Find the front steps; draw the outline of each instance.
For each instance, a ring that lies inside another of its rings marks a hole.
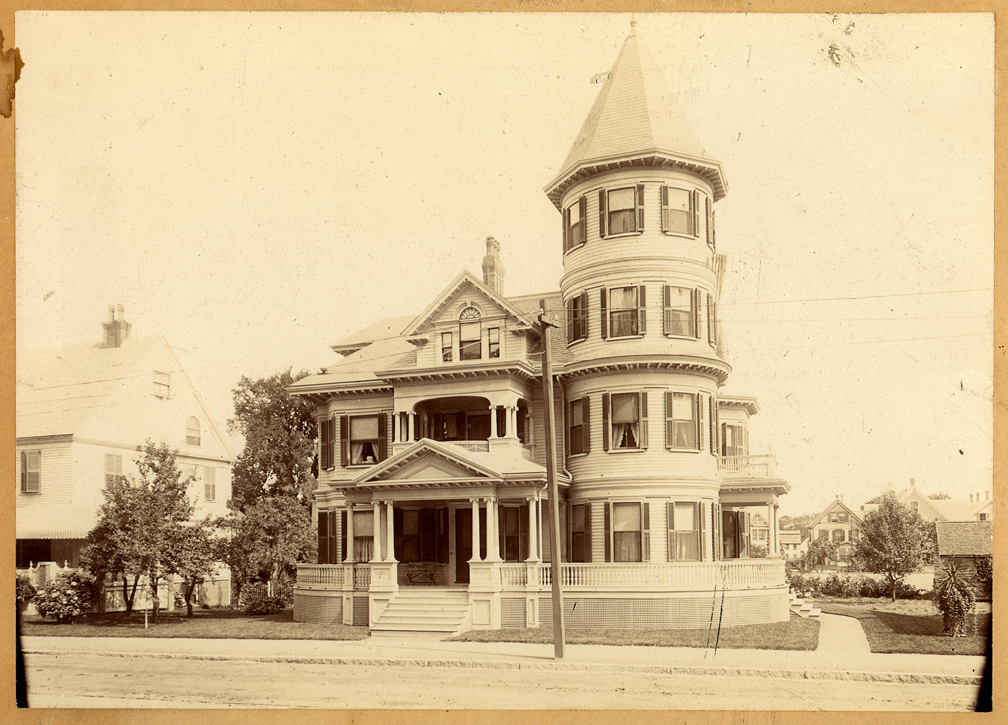
[[[370,631],[372,636],[411,634],[423,634],[449,636],[467,627],[470,621],[469,595],[467,589],[452,589],[437,587],[404,586],[400,588]]]
[[[821,610],[813,606],[813,602],[804,600],[793,593],[789,593],[790,607],[791,611],[805,618],[818,618],[821,614]]]

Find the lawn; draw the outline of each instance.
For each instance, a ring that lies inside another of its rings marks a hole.
[[[948,637],[943,632],[942,619],[931,600],[900,600],[856,598],[850,599],[836,599],[816,598],[816,605],[825,613],[852,616],[859,620],[865,632],[872,652],[881,653],[937,654],[950,655],[986,655],[987,633],[991,618],[991,604],[979,602],[971,618],[967,637]]]
[[[664,630],[576,629],[566,631],[566,642],[571,644],[636,645],[670,647],[714,647],[716,639],[718,648],[735,649],[796,650],[815,650],[818,644],[819,622],[792,614],[789,621],[765,624],[721,628],[719,640],[717,630],[699,629]],[[475,630],[450,638],[446,641],[492,642],[553,643],[552,628],[542,627],[529,629],[520,628],[493,630]]]
[[[26,636],[194,638],[205,639],[264,639],[355,640],[367,638],[369,631],[367,627],[348,626],[341,624],[313,624],[293,621],[293,609],[270,615],[248,615],[236,610],[226,609],[194,610],[194,617],[190,620],[176,613],[161,613],[157,625],[152,622],[145,630],[143,613],[135,613],[127,620],[122,612],[101,615],[87,614],[74,624],[61,624],[34,616],[25,617],[22,621],[21,635]]]

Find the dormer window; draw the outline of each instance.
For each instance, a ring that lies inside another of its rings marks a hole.
[[[481,360],[481,324],[479,311],[473,307],[466,307],[459,316],[459,360]]]
[[[199,420],[195,417],[189,417],[186,424],[186,444],[192,446],[201,446],[201,433]]]

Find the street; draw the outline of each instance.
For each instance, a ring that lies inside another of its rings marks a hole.
[[[977,692],[974,686],[714,676],[688,676],[596,671],[568,671],[468,668],[320,665],[218,660],[187,660],[69,653],[60,655],[38,654],[26,656],[30,707],[238,707],[524,709],[625,709],[922,710],[971,710]]]

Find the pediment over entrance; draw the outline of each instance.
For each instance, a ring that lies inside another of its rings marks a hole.
[[[449,444],[424,439],[362,474],[354,482],[357,486],[389,482],[417,483],[430,482],[479,482],[494,483],[502,481],[504,477],[502,473],[472,459],[480,454],[470,454],[457,449]]]

